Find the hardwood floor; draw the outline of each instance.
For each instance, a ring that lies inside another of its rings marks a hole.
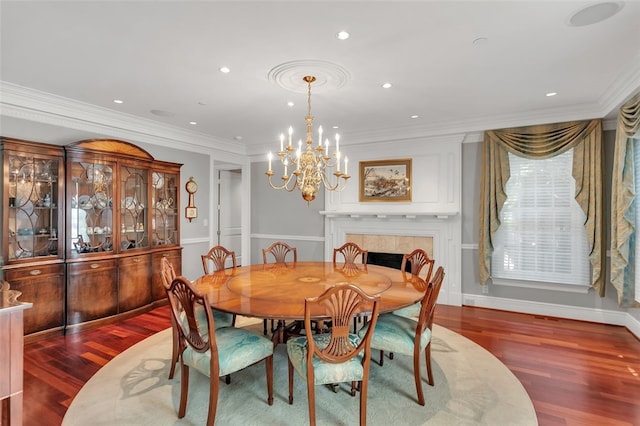
[[[436,311],[436,323],[459,333],[487,349],[507,365],[523,384],[534,404],[540,425],[640,425],[640,341],[623,327],[605,325],[477,308],[439,305]],[[166,306],[123,322],[84,332],[27,344],[25,348],[24,387],[24,426],[60,425],[69,405],[84,383],[105,364],[123,350],[151,335],[170,326],[169,311]]]

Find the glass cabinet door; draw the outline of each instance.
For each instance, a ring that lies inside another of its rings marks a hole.
[[[123,165],[120,169],[120,199],[121,203],[120,218],[120,250],[124,251],[137,248],[149,248],[148,211],[147,201],[148,199],[148,169],[142,169]]]
[[[68,222],[69,238],[67,249],[71,256],[87,253],[108,252],[113,252],[113,229],[114,225],[113,208],[113,173],[114,165],[79,161],[71,161],[70,166],[70,185],[66,188],[69,197],[70,218]]]
[[[8,261],[50,256],[60,258],[58,238],[59,210],[57,205],[60,193],[59,176],[61,169],[61,159],[50,159],[12,153],[8,153],[7,159],[8,171]]]
[[[177,186],[178,178],[178,173],[166,173],[157,171],[152,174],[152,193],[153,215],[152,225],[153,239],[153,246],[166,245],[177,245],[179,241],[178,228],[180,218],[178,212],[178,190]]]

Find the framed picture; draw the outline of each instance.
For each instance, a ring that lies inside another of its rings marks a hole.
[[[359,198],[360,202],[368,202],[372,201],[379,202],[411,201],[411,159],[398,159],[394,160],[363,161],[359,163],[360,167],[360,182]]]

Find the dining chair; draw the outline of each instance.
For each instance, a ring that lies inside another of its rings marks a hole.
[[[353,284],[339,284],[329,288],[317,297],[305,299],[304,321],[306,335],[289,339],[287,343],[289,394],[289,403],[293,404],[294,371],[307,381],[307,387],[310,425],[316,425],[315,406],[315,385],[351,382],[351,395],[355,397],[356,387],[360,392],[360,425],[366,425],[366,408],[369,370],[371,358],[371,331],[363,333],[362,337],[349,332],[351,320],[358,313],[364,311],[371,312],[370,330],[375,330],[379,309],[380,296],[370,296]],[[324,312],[330,314],[332,326],[327,333],[314,334],[311,325],[312,312]]]
[[[263,263],[265,264],[269,263],[267,257],[268,259],[268,254],[272,254],[275,259],[275,263],[286,263],[286,259],[290,252],[293,256],[293,264],[297,264],[297,248],[280,241],[276,242],[272,243],[269,247],[262,249],[263,259]]]
[[[209,378],[209,402],[207,420],[207,425],[213,425],[215,421],[219,388],[219,377],[226,376],[265,360],[268,401],[269,406],[273,404],[273,342],[257,333],[242,328],[230,327],[216,328],[212,309],[201,309],[210,305],[206,293],[200,294],[186,277],[178,276],[171,283],[168,293],[171,308],[175,319],[182,317],[181,321],[176,321],[181,343],[181,388],[178,418],[183,418],[186,412],[189,384],[190,367]],[[204,320],[197,314],[198,310],[205,313]]]
[[[173,378],[175,371],[175,367],[179,360],[180,353],[182,352],[182,347],[180,346],[179,331],[175,320],[172,314],[171,318],[172,326],[172,353],[171,366],[169,374],[169,379]],[[167,296],[171,283],[176,276],[175,270],[167,257],[162,257],[161,264],[161,269],[160,273]],[[213,309],[213,314],[218,328],[233,326],[235,325],[235,315]],[[197,311],[198,317],[203,322],[205,317],[204,308],[200,307]],[[230,376],[226,376],[226,383],[230,384]],[[184,313],[180,312],[180,320],[184,317]]]
[[[227,259],[231,258],[232,262],[232,268],[237,268],[237,263],[235,253],[234,251],[231,251],[220,245],[216,245],[209,250],[206,255],[201,255],[204,273],[209,274],[212,272],[222,270],[226,268]],[[213,270],[210,270],[209,265],[211,262],[213,265]]]
[[[432,280],[427,286],[422,302],[418,321],[391,313],[381,315],[378,319],[377,324],[367,324],[358,332],[361,337],[366,336],[372,328],[374,330],[371,345],[371,349],[380,349],[380,366],[383,365],[384,350],[405,355],[413,355],[414,373],[415,383],[419,405],[425,405],[420,368],[420,355],[424,350],[429,385],[434,385],[431,363],[431,350],[432,327],[437,298],[445,275],[443,267],[439,267]],[[426,284],[421,278],[411,274],[412,279]]]
[[[424,269],[426,272],[422,279],[428,283],[430,282],[435,260],[429,257],[427,253],[422,249],[414,249],[411,253],[403,255],[400,271],[407,271],[407,264],[409,264],[408,272],[419,277]],[[394,314],[410,318],[415,318],[419,316],[421,306],[420,302],[416,304],[394,311]]]
[[[337,248],[334,248],[333,253],[333,265],[336,266],[337,262],[337,255],[340,254],[343,256],[345,266],[350,265],[356,265],[360,262],[357,262],[358,256],[360,256],[361,264],[366,265],[367,264],[368,250],[361,249],[356,243],[348,242]]]
[[[342,246],[333,249],[333,265],[335,269],[337,266],[338,253],[342,255],[344,261],[341,272],[346,276],[353,275],[359,271],[358,262],[358,257],[360,257],[362,267],[366,270],[368,251],[363,249],[353,242],[345,242]],[[355,317],[354,320],[353,327],[354,333],[357,331],[358,323],[363,321],[363,317]],[[364,320],[366,324],[366,316]]]
[[[231,251],[220,245],[216,245],[209,250],[206,255],[201,255],[202,263],[205,276],[206,275],[226,269],[227,259],[231,258],[233,270],[237,267],[237,262],[235,252]],[[225,326],[231,326],[235,325],[236,317],[234,314],[219,311],[214,309],[214,317],[219,328]],[[209,263],[213,263],[213,271],[209,267]]]
[[[268,264],[268,254],[271,254],[275,260],[275,264],[286,264],[287,256],[291,253],[293,257],[293,265],[297,264],[297,248],[280,241],[276,241],[266,248],[262,248],[263,264]],[[268,330],[267,326],[268,320],[264,318],[263,334],[267,335]],[[274,329],[274,319],[270,319],[272,332]]]

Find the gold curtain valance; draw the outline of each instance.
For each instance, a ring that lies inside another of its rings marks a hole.
[[[493,249],[493,239],[500,224],[499,214],[506,200],[505,186],[510,176],[508,153],[529,158],[545,159],[560,154],[574,147],[573,168],[572,174],[576,182],[576,200],[587,217],[585,225],[590,251],[589,256],[592,268],[592,285],[603,295],[604,290],[602,268],[602,131],[602,125],[600,120],[583,121],[561,123],[487,131],[484,136],[480,202],[479,271],[481,284],[485,284],[490,276],[490,266]]]

